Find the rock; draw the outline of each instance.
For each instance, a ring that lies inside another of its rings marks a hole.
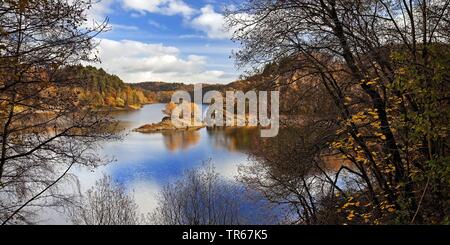
[[[195,131],[205,127],[206,126],[202,123],[197,123],[194,125],[181,128],[175,127],[172,123],[170,119],[171,118],[164,118],[160,123],[150,124],[145,125],[133,130],[134,132],[147,133],[152,133],[176,131]]]

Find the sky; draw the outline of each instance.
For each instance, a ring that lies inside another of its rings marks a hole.
[[[108,16],[111,30],[98,36],[97,40],[99,44],[97,50],[101,63],[94,65],[104,69],[109,73],[117,75],[127,83],[135,83],[147,81],[155,81],[193,83],[228,83],[238,79],[239,73],[230,54],[239,47],[230,40],[231,32],[224,29],[224,20],[223,11],[231,5],[225,1],[217,0],[102,0],[92,6],[88,13],[89,19],[99,21]]]

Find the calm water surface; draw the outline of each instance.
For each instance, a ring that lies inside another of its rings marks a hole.
[[[233,179],[237,172],[238,166],[249,163],[245,151],[250,143],[250,137],[255,131],[241,129],[211,130],[203,129],[193,132],[184,132],[145,134],[132,132],[133,129],[145,124],[159,122],[164,116],[161,110],[166,106],[162,104],[146,105],[141,110],[129,112],[120,112],[115,117],[126,125],[125,131],[127,134],[122,141],[105,143],[102,147],[100,154],[116,160],[112,163],[93,171],[83,168],[75,168],[72,172],[80,181],[82,190],[86,190],[94,185],[96,181],[105,174],[109,175],[117,182],[123,185],[129,192],[133,194],[142,212],[149,212],[156,206],[155,196],[162,186],[180,178],[185,170],[199,168],[205,160],[206,162],[209,158],[216,168],[217,172],[226,178]]]

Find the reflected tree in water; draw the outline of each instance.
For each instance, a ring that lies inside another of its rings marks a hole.
[[[196,131],[178,131],[174,132],[162,132],[164,143],[167,149],[168,149],[173,152],[175,152],[179,150],[184,150],[189,148],[198,144],[200,140],[200,132]]]
[[[214,146],[220,148],[224,148],[230,151],[247,152],[251,147],[252,143],[259,138],[260,132],[258,128],[242,127],[232,127],[228,128],[218,127],[213,128],[207,128],[208,135],[213,142]]]

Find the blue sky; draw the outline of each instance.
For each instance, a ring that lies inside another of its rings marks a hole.
[[[89,19],[101,20],[107,16],[111,27],[110,31],[99,36],[98,54],[103,63],[95,65],[103,68],[107,71],[120,77],[126,82],[133,83],[147,81],[181,82],[188,83],[228,83],[237,79],[240,72],[236,68],[230,54],[239,47],[230,40],[231,32],[223,28],[224,21],[223,10],[231,5],[225,1],[205,0],[102,0],[89,11]]]

